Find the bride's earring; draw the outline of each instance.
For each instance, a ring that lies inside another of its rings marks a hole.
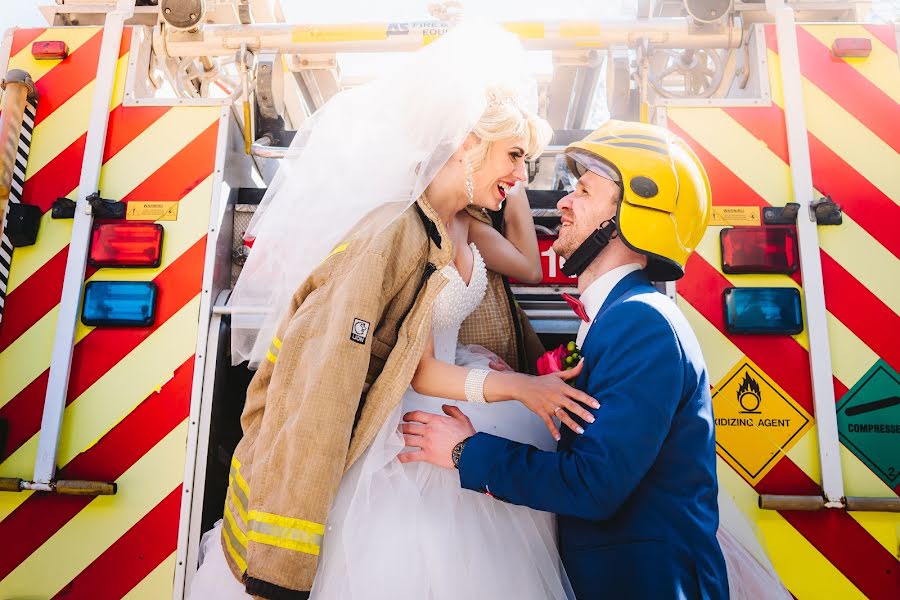
[[[466,159],[465,164],[465,172],[466,170],[465,182],[466,196],[470,205],[473,204],[474,198],[474,190],[473,171],[470,160]]]

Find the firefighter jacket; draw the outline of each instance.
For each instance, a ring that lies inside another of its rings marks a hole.
[[[306,598],[314,580],[328,512],[344,472],[367,448],[410,384],[430,331],[433,300],[447,280],[438,272],[452,259],[452,245],[439,219],[423,197],[377,235],[368,232],[381,228],[357,226],[299,287],[263,361],[249,386],[241,423],[244,434],[233,455],[224,510],[222,542],[230,568],[251,595],[277,600]],[[383,218],[383,211],[375,211],[367,220]]]

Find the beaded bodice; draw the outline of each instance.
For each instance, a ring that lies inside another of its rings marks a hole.
[[[448,282],[435,299],[433,309],[433,332],[435,343],[435,357],[445,362],[454,363],[458,334],[463,321],[472,313],[482,300],[487,286],[487,277],[485,264],[475,244],[469,243],[474,258],[472,274],[468,286],[452,263],[442,269],[442,274],[448,278]]]

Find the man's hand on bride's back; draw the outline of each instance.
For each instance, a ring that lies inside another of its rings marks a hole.
[[[491,370],[503,372],[512,372],[515,370],[506,363],[503,359],[497,356],[489,362],[489,367]]]
[[[578,434],[584,433],[584,429],[573,420],[571,415],[575,415],[587,423],[594,423],[594,416],[584,407],[599,408],[599,403],[589,395],[569,385],[567,381],[576,378],[580,373],[583,366],[583,360],[577,366],[571,369],[537,377],[522,375],[518,387],[516,398],[544,421],[554,439],[559,440],[560,434],[553,419],[554,415],[565,425]]]

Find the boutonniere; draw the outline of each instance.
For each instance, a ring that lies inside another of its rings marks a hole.
[[[581,357],[581,352],[574,341],[570,341],[568,344],[560,346],[543,354],[537,361],[537,371],[538,375],[544,375],[574,368],[578,363]]]

